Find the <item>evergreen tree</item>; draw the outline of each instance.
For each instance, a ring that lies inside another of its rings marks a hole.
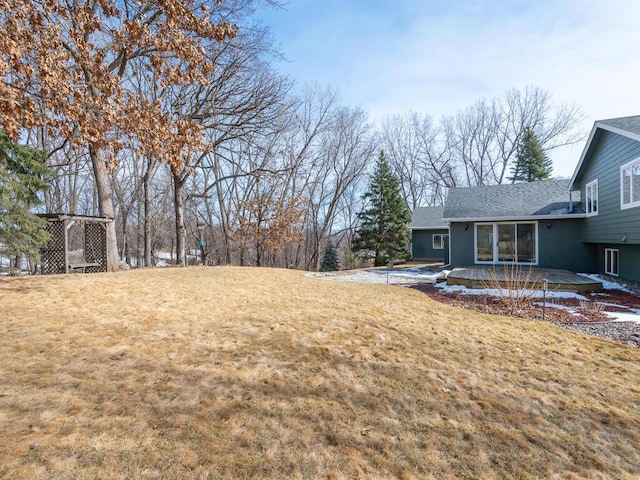
[[[329,239],[324,250],[322,262],[320,267],[320,271],[323,272],[335,271],[339,270],[339,264],[337,252],[335,247],[333,243]]]
[[[531,128],[526,128],[521,142],[520,143],[515,163],[511,169],[512,176],[508,178],[512,183],[519,182],[532,182],[542,180],[550,179],[552,172],[552,162],[544,150],[537,137]]]
[[[10,256],[18,256],[24,254],[39,262],[39,249],[45,244],[49,237],[45,229],[47,222],[32,213],[32,209],[40,205],[41,201],[38,195],[48,187],[44,178],[52,173],[45,165],[45,152],[25,146],[19,145],[11,141],[4,130],[0,130],[0,239],[5,245]]]
[[[358,235],[354,242],[353,250],[357,252],[364,252],[366,258],[374,257],[376,266],[385,265],[388,261],[396,259],[406,259],[408,255],[407,247],[409,242],[409,233],[408,226],[411,216],[409,209],[401,194],[399,180],[392,173],[383,151],[381,151],[368,190],[363,197],[368,203],[368,208],[358,214],[360,223],[357,231]]]

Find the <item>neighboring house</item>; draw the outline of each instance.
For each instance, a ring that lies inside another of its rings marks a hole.
[[[580,232],[581,240],[594,251],[596,265],[594,270],[640,283],[640,116],[597,121],[593,127],[572,179],[570,188],[581,192],[585,201],[586,216]]]
[[[409,226],[411,230],[411,256],[413,260],[428,261],[435,261],[449,263],[449,230],[448,223],[443,220],[444,206],[436,206],[432,207],[419,207],[415,209],[412,215],[412,220]]]
[[[570,180],[553,180],[536,182],[450,189],[445,204],[443,219],[450,223],[451,267],[513,263],[550,268],[568,269],[574,271],[594,271],[596,264],[594,255],[595,249],[581,241],[580,233],[586,214],[579,201],[579,194],[570,195]]]
[[[566,269],[576,272],[595,272],[604,273],[640,283],[640,116],[633,116],[595,122],[572,179],[450,189],[443,209],[441,222],[437,220],[438,207],[417,208],[411,225],[414,258],[427,258],[434,249],[428,238],[449,225],[450,267],[515,263],[540,267]]]

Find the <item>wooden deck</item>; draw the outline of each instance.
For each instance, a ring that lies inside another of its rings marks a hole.
[[[494,288],[496,280],[504,288],[519,288],[542,289],[543,280],[548,280],[548,290],[554,290],[588,292],[602,289],[602,283],[566,270],[540,268],[523,266],[499,265],[495,266],[476,266],[455,268],[448,274],[447,285],[462,285],[468,288]]]

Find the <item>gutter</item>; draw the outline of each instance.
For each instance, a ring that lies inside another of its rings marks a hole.
[[[582,218],[586,218],[586,213],[570,213],[572,214],[552,215],[520,216],[490,217],[479,217],[457,218],[445,218],[442,219],[452,223],[469,222],[481,222],[504,221],[506,222],[511,221],[524,221],[547,220],[577,219]]]

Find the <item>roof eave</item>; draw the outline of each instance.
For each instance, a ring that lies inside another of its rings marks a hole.
[[[584,161],[591,147],[593,140],[598,129],[602,129],[640,142],[640,135],[620,128],[611,126],[598,121],[593,126],[578,163],[570,182],[569,188],[573,191],[574,183],[582,167]]]
[[[573,219],[586,218],[586,213],[576,213],[572,214],[550,215],[509,216],[497,217],[475,217],[453,218],[442,218],[450,223],[473,222],[484,222],[507,221],[521,221],[544,220]]]
[[[437,226],[421,226],[417,227],[413,226],[408,227],[412,230],[425,230],[444,229],[449,229],[449,225],[441,225]]]

